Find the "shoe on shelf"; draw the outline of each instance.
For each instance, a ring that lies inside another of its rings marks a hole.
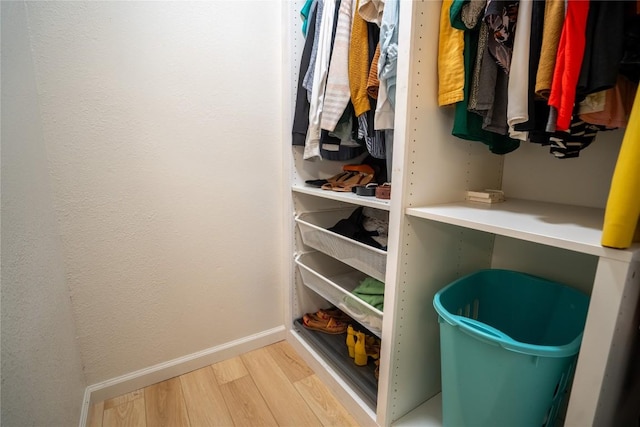
[[[334,307],[326,309],[320,309],[315,313],[317,317],[324,320],[328,320],[329,318],[333,318],[340,321],[347,323],[351,322],[353,319],[345,313],[337,308]]]
[[[374,178],[373,174],[359,173],[342,182],[338,182],[331,184],[331,190],[338,192],[352,192],[353,187],[360,186],[365,186],[371,182]]]
[[[366,352],[365,339],[365,333],[358,331],[355,333],[356,337],[356,341],[354,349],[354,361],[357,366],[363,366],[367,365],[368,359]]]
[[[369,357],[377,361],[380,359],[380,352],[381,342],[378,338],[371,336],[359,331],[355,331],[350,324],[347,328],[347,332],[346,343],[350,357],[354,358],[354,363],[359,366],[367,365]]]
[[[344,323],[332,318],[325,320],[318,318],[314,313],[308,313],[303,316],[303,326],[308,329],[317,331],[329,334],[341,334],[347,331],[347,325]]]
[[[350,324],[347,329],[347,334],[346,343],[348,350],[349,357],[354,358],[355,356],[355,346],[356,342],[355,337],[355,332]]]
[[[315,187],[319,188],[326,184],[329,184],[341,181],[347,179],[352,176],[356,173],[352,171],[343,171],[329,178],[325,179],[319,179],[305,180],[305,184]]]
[[[371,357],[376,360],[380,358],[380,349],[381,343],[379,339],[373,336],[366,335],[365,342],[365,349],[367,356]]]

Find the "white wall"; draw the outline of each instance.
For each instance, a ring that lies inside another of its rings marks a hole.
[[[505,156],[502,184],[506,197],[518,198],[601,208],[605,207],[612,177],[624,130],[599,132],[594,142],[582,151],[578,158],[566,159],[558,159],[549,153],[549,147],[531,143],[521,144],[520,148]]]
[[[39,120],[38,102],[27,30],[27,19],[23,2],[1,2],[2,56],[2,106],[2,154],[1,173],[2,189],[1,212],[2,217],[1,268],[1,354],[2,400],[1,423],[5,426],[70,426],[78,423],[85,383],[61,252],[61,244],[51,199],[50,181],[42,132]]]
[[[63,249],[87,381],[92,384],[283,324],[282,177],[281,37],[280,2],[268,1],[144,2],[28,2],[30,28],[44,134]]]

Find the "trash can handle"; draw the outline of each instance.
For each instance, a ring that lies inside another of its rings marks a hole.
[[[486,338],[489,338],[495,340],[496,338],[513,344],[514,340],[506,334],[495,328],[477,320],[461,316],[454,316],[459,323],[463,324],[468,327],[475,330],[475,332]]]

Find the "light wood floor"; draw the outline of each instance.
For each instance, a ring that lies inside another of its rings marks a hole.
[[[253,426],[357,426],[356,422],[287,342],[282,341],[275,344],[250,352],[121,396],[94,404],[90,410],[87,427],[110,427],[114,426],[145,427]]]

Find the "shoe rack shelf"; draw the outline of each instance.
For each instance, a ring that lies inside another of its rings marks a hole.
[[[385,199],[380,199],[368,196],[359,196],[353,193],[339,192],[324,190],[318,188],[302,185],[292,186],[292,191],[295,192],[312,195],[316,197],[330,199],[344,202],[388,211],[390,207],[390,201]]]
[[[292,213],[288,230],[291,253],[297,255],[313,250],[303,242],[295,217],[305,213],[365,206],[389,212],[389,238],[383,273],[385,288],[379,380],[375,402],[362,398],[362,392],[337,368],[328,346],[322,348],[293,322],[305,313],[339,302],[340,293],[332,297],[327,290],[337,288],[348,292],[349,286],[329,270],[313,267],[322,284],[304,283],[293,255],[291,259],[287,315],[291,325],[290,340],[363,425],[396,426],[442,426],[439,332],[438,319],[432,305],[434,293],[456,279],[481,269],[500,268],[516,270],[573,286],[592,296],[573,383],[565,413],[559,423],[568,426],[615,425],[634,343],[638,341],[640,282],[640,246],[621,251],[600,247],[603,211],[623,132],[603,132],[577,159],[557,160],[543,147],[527,143],[506,156],[492,155],[482,143],[463,141],[451,136],[454,109],[437,107],[437,55],[441,1],[401,1],[391,201],[385,201],[305,187],[304,180],[329,177],[341,170],[341,162],[303,161],[301,147],[286,147],[285,168],[290,175],[288,207]],[[286,49],[290,63],[282,81],[289,101],[285,117],[293,117],[295,90],[297,86],[299,60],[304,43],[298,15],[303,1],[286,2],[284,16],[289,25]],[[464,201],[466,191],[488,188],[504,191],[507,201],[489,206]],[[290,121],[283,129],[284,146],[290,143]]]
[[[345,343],[346,339],[346,333],[333,335],[318,332],[304,328],[299,318],[294,321],[294,327],[299,335],[324,356],[324,357],[342,376],[368,405],[373,410],[376,406],[378,389],[378,385],[374,374],[376,366],[370,357],[366,366],[357,366],[352,358],[349,357],[348,351]],[[353,328],[363,328],[356,324]]]

